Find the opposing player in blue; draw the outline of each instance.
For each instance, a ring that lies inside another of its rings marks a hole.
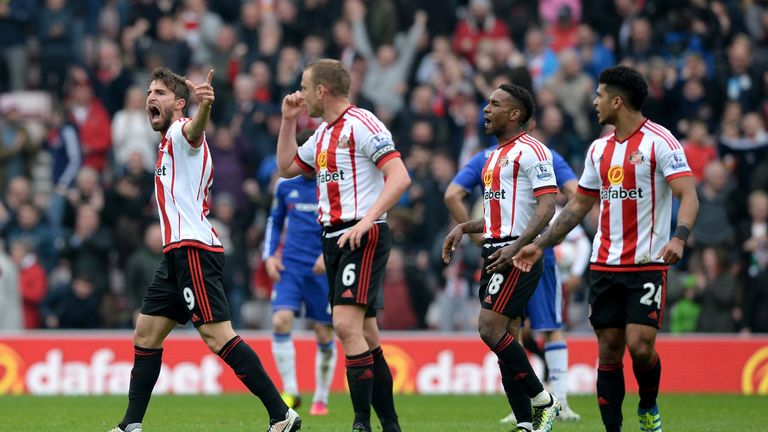
[[[326,415],[329,392],[336,364],[337,354],[333,334],[328,295],[329,289],[322,253],[321,226],[317,221],[318,203],[314,176],[301,175],[287,180],[279,179],[275,186],[272,209],[267,225],[263,256],[268,274],[275,283],[272,296],[273,318],[273,331],[272,352],[283,383],[283,398],[290,407],[297,408],[301,403],[296,374],[296,355],[291,333],[294,317],[301,312],[303,302],[307,318],[314,320],[314,328],[317,338],[317,351],[315,361],[316,386],[310,411],[310,415]],[[282,251],[277,251],[283,233],[285,233]]]
[[[531,328],[541,333],[545,341],[545,361],[549,370],[549,379],[552,392],[562,405],[562,410],[557,418],[564,421],[580,421],[580,416],[569,407],[567,401],[568,379],[568,355],[567,346],[562,330],[562,285],[557,271],[554,250],[549,248],[544,251],[544,269],[536,291],[530,299],[526,309],[526,315],[530,320]],[[458,172],[445,192],[444,199],[451,215],[459,224],[469,220],[470,216],[463,199],[476,188],[482,186],[482,170],[488,157],[497,146],[495,144],[479,152]],[[575,194],[578,183],[578,179],[563,157],[554,150],[550,148],[553,158],[553,165],[558,188],[569,198]],[[501,420],[502,423],[517,423],[513,412]]]

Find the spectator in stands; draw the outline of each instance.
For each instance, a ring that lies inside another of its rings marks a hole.
[[[42,9],[37,17],[37,34],[41,49],[40,54],[41,75],[42,87],[61,97],[68,66],[74,58],[75,27],[73,26],[74,16],[73,12],[65,0],[46,0]]]
[[[215,44],[217,36],[223,24],[219,16],[208,9],[206,0],[184,0],[181,8],[178,13],[179,19],[179,23],[184,30],[182,34],[192,51],[192,56],[191,60],[196,64],[205,64],[211,60],[211,53]]]
[[[262,17],[258,3],[250,1],[244,1],[241,6],[239,20],[236,30],[238,42],[244,44],[247,53],[252,53],[258,52],[259,30]],[[172,70],[179,70],[172,68]]]
[[[24,90],[27,78],[28,52],[26,45],[26,27],[29,22],[34,20],[36,15],[37,3],[23,0],[0,1],[0,40],[4,43],[0,44],[0,55],[6,68],[7,80],[0,81],[0,92]]]
[[[594,126],[595,122],[591,107],[595,92],[595,83],[582,69],[582,65],[578,56],[573,50],[564,51],[558,56],[559,70],[547,84],[554,90],[561,108],[573,119],[574,129],[582,140],[586,142],[594,136]]]
[[[14,218],[10,222],[4,229],[4,237],[7,244],[12,244],[17,240],[23,239],[30,243],[34,246],[36,253],[45,269],[49,271],[55,266],[58,256],[54,234],[50,226],[41,214],[41,210],[29,202],[24,202],[19,206]]]
[[[107,165],[107,154],[111,147],[111,118],[104,106],[94,95],[92,85],[84,70],[76,67],[72,69],[72,84],[69,90],[68,109],[71,115],[71,119],[78,127],[81,144],[81,150],[83,157],[83,166],[90,167],[99,172],[103,172]]]
[[[113,228],[116,250],[118,257],[118,263],[122,265],[130,254],[140,246],[143,228],[147,222],[156,218],[156,207],[153,199],[154,185],[154,171],[146,171],[143,162],[143,156],[139,153],[132,153],[127,162],[120,170],[122,174],[116,177],[113,185],[105,194],[105,205],[102,212],[105,225]]]
[[[113,155],[115,161],[118,166],[124,166],[135,153],[139,154],[143,165],[147,171],[154,171],[157,157],[157,148],[160,139],[157,133],[153,131],[146,120],[147,115],[144,107],[145,99],[144,91],[142,87],[135,86],[128,89],[125,99],[125,106],[114,114],[111,126],[112,131]]]
[[[126,93],[133,84],[132,78],[129,72],[124,69],[124,64],[118,44],[109,39],[101,38],[98,42],[96,66],[91,74],[95,94],[107,110],[110,116],[114,116],[116,112],[124,107]]]
[[[459,21],[454,32],[452,45],[454,52],[464,57],[472,63],[475,61],[475,51],[478,43],[484,39],[496,40],[509,38],[509,31],[506,25],[503,21],[497,19],[493,14],[490,0],[471,0],[469,3],[469,8],[465,18]]]
[[[50,329],[95,329],[101,326],[102,320],[99,308],[100,304],[99,296],[96,291],[95,285],[90,275],[82,274],[76,274],[72,280],[71,284],[53,288],[46,297],[41,307],[46,327]]]
[[[100,182],[100,178],[99,173],[92,168],[88,167],[83,167],[78,173],[76,179],[75,186],[69,189],[66,196],[67,200],[65,206],[64,215],[62,223],[65,228],[74,228],[77,210],[79,206],[87,204],[100,213],[103,210],[105,202],[105,194]]]
[[[109,262],[110,252],[114,249],[111,233],[102,226],[98,210],[91,206],[83,204],[78,207],[75,227],[66,239],[66,243],[62,252],[62,257],[68,261],[73,273],[87,277],[89,285],[96,289],[99,297],[109,290]]]
[[[18,270],[19,292],[21,296],[23,307],[24,329],[37,329],[42,328],[43,322],[40,310],[40,306],[48,291],[48,281],[46,271],[39,262],[34,245],[28,241],[22,238],[11,243],[10,248],[10,255]]]
[[[697,291],[696,300],[701,306],[701,311],[696,329],[697,332],[714,333],[727,333],[735,330],[735,322],[741,318],[740,297],[736,279],[730,272],[726,249],[718,247],[705,247],[702,252],[701,269],[697,277]]]
[[[584,159],[583,154],[583,146],[582,142],[574,132],[566,127],[563,112],[557,105],[551,105],[541,110],[538,114],[537,129],[533,132],[536,137],[549,148],[556,150],[559,153],[568,161],[574,161],[580,159]]]
[[[717,158],[717,152],[713,138],[708,132],[707,126],[705,122],[699,119],[688,120],[686,138],[680,143],[684,149],[687,161],[697,182],[701,182],[704,177],[705,167]]]
[[[157,21],[155,38],[151,39],[143,38],[138,39],[136,50],[139,64],[143,65],[145,70],[152,70],[154,65],[150,64],[150,60],[152,57],[161,59],[162,64],[175,71],[186,71],[191,61],[192,55],[192,51],[186,41],[181,39],[177,32],[176,23],[172,15],[163,15]]]
[[[426,328],[426,312],[432,296],[427,287],[424,278],[411,262],[407,259],[403,250],[395,246],[391,251],[386,266],[383,284],[383,292],[388,301],[398,305],[397,308],[390,308],[382,310],[378,315],[379,324],[383,330],[412,330]]]
[[[146,227],[143,236],[143,245],[131,254],[127,261],[125,268],[125,284],[132,313],[132,318],[135,319],[138,315],[145,292],[152,280],[155,272],[162,257],[162,235],[159,223],[152,223]]]
[[[28,166],[34,157],[38,147],[31,141],[29,133],[21,120],[16,102],[11,98],[6,98],[0,101],[0,188],[5,188],[11,178],[21,176],[28,177],[30,173]]]
[[[727,68],[718,71],[716,82],[717,91],[715,105],[720,107],[727,101],[737,101],[745,113],[757,109],[763,94],[763,89],[761,77],[753,65],[752,43],[744,34],[733,39],[727,50]]]
[[[47,147],[52,159],[52,181],[54,189],[50,197],[47,215],[52,226],[57,231],[61,226],[64,214],[67,191],[73,183],[81,164],[81,150],[79,136],[76,126],[71,122],[65,108],[60,105],[54,108],[51,117],[51,123],[47,139]]]
[[[534,90],[537,91],[557,72],[559,65],[557,57],[553,51],[546,45],[545,34],[540,28],[532,27],[527,30],[525,41],[525,53],[528,70],[532,78]]]
[[[734,184],[729,181],[728,174],[723,164],[719,161],[712,161],[705,168],[703,181],[697,187],[697,192],[699,199],[699,216],[688,240],[689,246],[701,252],[705,247],[724,246],[733,246],[735,232],[729,204],[734,190]]]
[[[32,201],[32,196],[31,187],[28,179],[24,177],[14,177],[9,183],[4,192],[3,201],[0,205],[0,230],[4,230],[15,217],[18,210],[21,205]]]
[[[377,116],[385,121],[393,119],[404,106],[404,98],[407,89],[405,85],[415,58],[418,42],[425,29],[427,17],[423,11],[416,12],[414,23],[399,45],[382,44],[375,51],[364,26],[363,21],[365,11],[361,3],[352,3],[360,6],[351,10],[352,28],[357,49],[366,61],[367,69],[363,83],[362,94],[374,103]]]
[[[575,48],[577,40],[578,23],[579,19],[577,15],[579,11],[575,13],[574,8],[580,8],[580,1],[576,0],[545,0],[539,3],[541,8],[548,4],[553,4],[557,5],[556,12],[556,19],[547,24],[546,31],[551,49],[557,53]]]
[[[243,162],[248,160],[248,152],[243,149],[238,147],[230,129],[226,127],[221,127],[216,130],[215,135],[209,143],[211,156],[215,164],[214,177],[213,181],[216,186],[216,194],[225,193],[234,201],[235,211],[245,211],[248,204],[247,198],[243,189],[243,184],[246,178],[246,172]]]
[[[576,38],[576,50],[581,60],[585,72],[596,81],[600,73],[603,70],[614,65],[616,62],[614,53],[598,40],[597,36],[592,28],[587,23],[583,23],[578,26]]]
[[[20,330],[24,328],[24,319],[22,311],[22,302],[19,291],[19,276],[17,267],[5,251],[4,243],[0,239],[0,331],[5,331]]]
[[[744,223],[740,231],[741,245],[744,254],[742,261],[743,268],[742,279],[744,284],[743,321],[743,330],[754,332],[768,332],[768,272],[768,194],[761,190],[750,193],[748,201],[750,220]]]

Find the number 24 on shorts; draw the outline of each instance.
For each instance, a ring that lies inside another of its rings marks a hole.
[[[656,308],[659,309],[662,301],[662,294],[663,290],[661,285],[657,286],[650,282],[646,282],[648,283],[643,284],[643,288],[649,291],[640,298],[640,303],[645,305],[650,306],[655,302],[656,304]]]

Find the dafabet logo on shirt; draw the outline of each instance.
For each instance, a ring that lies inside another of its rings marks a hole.
[[[614,165],[609,168],[607,175],[609,182],[613,185],[619,185],[623,183],[624,177],[624,170],[622,166],[618,165]]]
[[[317,166],[321,169],[327,169],[328,157],[327,151],[323,151],[318,154],[317,159]]]

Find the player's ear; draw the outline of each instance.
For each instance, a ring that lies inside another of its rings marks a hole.
[[[184,111],[186,108],[186,100],[183,98],[177,98],[175,104],[175,109]]]
[[[512,109],[509,114],[509,120],[512,121],[519,119],[521,115],[521,110],[518,108],[514,108],[516,109]]]

